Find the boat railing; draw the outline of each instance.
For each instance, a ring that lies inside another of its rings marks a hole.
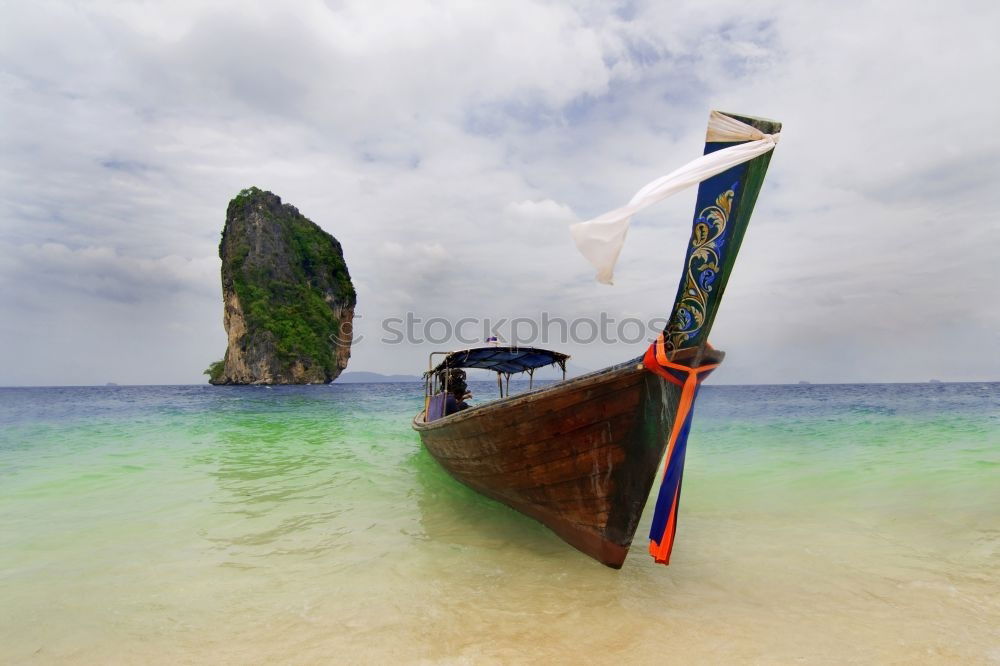
[[[449,388],[450,370],[474,368],[496,372],[499,400],[510,396],[510,380],[513,375],[525,373],[528,375],[528,391],[534,390],[534,370],[547,365],[558,365],[562,371],[562,381],[566,381],[566,361],[569,355],[533,348],[508,348],[493,347],[486,349],[476,349],[452,351],[435,351],[430,353],[428,359],[428,369],[424,374],[425,393],[424,408],[425,421],[430,414],[433,399],[440,394],[447,395]],[[517,360],[524,364],[510,371],[510,364],[505,364],[506,368],[502,370],[490,362],[491,367],[477,364],[468,365],[457,363],[452,365],[448,362],[450,357],[460,354],[467,354],[477,352],[490,354],[490,350],[494,348],[501,352],[509,350],[517,354],[529,354],[533,356],[529,363],[522,358]],[[551,361],[542,365],[536,358],[541,354],[543,361],[550,357]],[[435,364],[435,358],[443,355],[444,359]]]

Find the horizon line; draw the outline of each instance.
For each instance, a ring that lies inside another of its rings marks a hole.
[[[165,383],[131,384],[108,383],[102,384],[70,384],[0,385],[0,389],[67,388],[110,388],[179,387],[277,387],[330,386],[339,383],[335,380],[329,383],[295,384],[225,384],[216,386],[209,383]],[[897,384],[901,385],[948,384],[1000,384],[1000,379],[995,380],[945,380],[897,381],[815,382],[802,380],[795,382],[731,383],[706,383],[705,386],[730,387],[757,386],[829,386]],[[418,384],[423,382],[417,378],[411,381],[352,381],[338,382],[342,384]],[[549,380],[538,379],[534,381],[564,381],[556,379]],[[475,381],[491,381],[489,380],[471,380]],[[513,381],[529,381],[516,379]]]

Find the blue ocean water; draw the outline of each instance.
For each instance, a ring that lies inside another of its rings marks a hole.
[[[991,662],[1000,659],[1000,384],[992,384],[705,386],[699,399],[689,448],[677,541],[670,568],[653,565],[640,538],[621,572],[610,571],[576,552],[537,524],[456,484],[423,450],[409,422],[422,405],[421,384],[340,384],[298,387],[97,387],[0,389],[0,663],[217,662],[402,662],[497,663],[580,660],[662,664],[655,646],[671,641],[670,660]],[[473,391],[487,397],[495,387],[474,384]],[[637,534],[648,530],[652,501]]]

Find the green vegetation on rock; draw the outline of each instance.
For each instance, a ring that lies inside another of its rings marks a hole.
[[[215,383],[222,378],[224,370],[224,360],[220,360],[213,363],[202,373],[209,376],[210,382]]]

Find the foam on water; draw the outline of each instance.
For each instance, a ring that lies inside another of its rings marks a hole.
[[[618,573],[583,557],[537,524],[456,484],[422,450],[408,423],[422,403],[420,384],[276,388],[148,387],[0,389],[0,663],[354,662],[377,661],[468,663],[560,661],[651,663],[703,661],[816,662],[987,662],[1000,660],[1000,384],[740,387],[706,387],[700,397],[688,455],[677,545],[670,568],[654,565],[644,551],[652,503],[648,504],[633,553]]]

